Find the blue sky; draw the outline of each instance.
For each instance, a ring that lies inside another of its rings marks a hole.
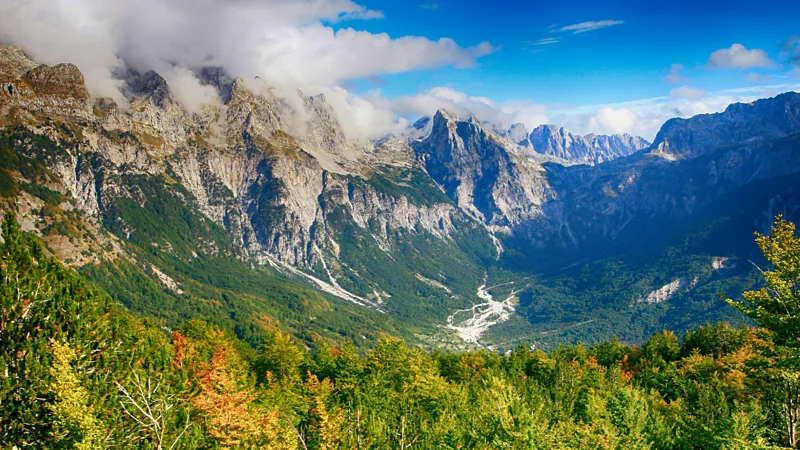
[[[780,45],[789,37],[800,34],[800,2],[780,1],[572,1],[476,1],[429,0],[417,3],[375,0],[359,2],[371,9],[382,11],[386,17],[382,20],[341,22],[338,27],[351,26],[376,33],[386,32],[391,36],[416,35],[436,39],[449,36],[465,48],[486,41],[499,48],[470,68],[445,67],[395,75],[382,75],[378,83],[366,81],[359,88],[366,89],[378,86],[386,96],[404,95],[438,86],[445,86],[477,96],[484,96],[499,101],[526,99],[547,103],[592,104],[614,103],[667,95],[675,86],[663,80],[673,63],[682,65],[683,84],[709,92],[750,86],[758,83],[744,79],[748,73],[771,75],[775,84],[791,82],[791,68],[781,64]],[[742,44],[748,49],[763,49],[777,65],[769,68],[707,69],[706,64],[712,52],[735,44]],[[554,28],[580,23],[604,20],[620,21],[625,23],[575,34],[570,32],[553,32]],[[547,38],[558,41],[545,45],[533,45]]]

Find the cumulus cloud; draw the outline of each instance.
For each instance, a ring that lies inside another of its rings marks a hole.
[[[685,77],[681,73],[684,68],[683,64],[672,64],[667,74],[662,81],[673,84],[677,84],[686,81]]]
[[[653,98],[615,104],[564,108],[547,111],[554,122],[578,133],[611,133],[626,132],[652,140],[665,121],[675,117],[689,117],[699,114],[711,113],[723,111],[730,103],[743,102],[750,102],[760,98],[777,95],[779,93],[800,88],[799,84],[783,84],[781,85],[764,85],[706,93],[702,98],[691,98],[671,96]]]
[[[155,70],[167,79],[176,95],[190,110],[206,99],[207,93],[188,70],[204,66],[222,66],[232,75],[250,79],[258,76],[270,85],[286,91],[300,89],[310,94],[324,92],[357,104],[336,109],[341,121],[350,123],[351,134],[364,119],[360,108],[367,99],[340,92],[347,80],[447,66],[470,67],[481,57],[496,50],[485,42],[467,49],[448,38],[433,40],[417,36],[392,37],[349,28],[335,30],[328,24],[348,20],[382,18],[383,14],[347,0],[116,0],[3,0],[0,4],[0,42],[20,44],[36,60],[49,64],[70,61],[81,67],[92,94],[122,100],[118,81],[111,75],[123,65],[140,71]],[[356,137],[377,133],[382,130],[363,130]]]
[[[549,121],[546,112],[547,106],[526,100],[514,100],[500,103],[482,96],[471,96],[447,87],[436,87],[427,91],[411,96],[400,97],[393,102],[396,113],[405,117],[418,117],[424,115],[430,115],[440,108],[444,108],[464,118],[473,115],[481,121],[506,128],[515,123],[524,123],[529,129]]]
[[[623,24],[626,22],[619,20],[602,20],[600,21],[590,21],[584,22],[563,26],[559,28],[555,28],[552,32],[572,32],[573,34],[577,34]]]
[[[594,129],[613,134],[630,132],[634,128],[637,118],[634,112],[627,108],[615,108],[606,106],[599,109],[594,115],[590,116],[588,123],[589,129]]]
[[[702,90],[684,85],[670,90],[670,96],[678,98],[693,100],[701,99],[706,96],[706,92]]]
[[[744,46],[735,42],[730,48],[716,50],[710,56],[707,62],[708,68],[737,68],[742,69],[760,67],[771,67],[773,63],[764,50],[756,49],[749,50]]]
[[[162,76],[170,87],[173,94],[183,105],[186,110],[192,113],[197,112],[201,106],[215,103],[219,101],[218,93],[213,87],[201,84],[194,74],[189,70],[185,68],[175,66],[161,73]]]

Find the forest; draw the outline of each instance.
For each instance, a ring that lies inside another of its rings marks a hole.
[[[263,340],[257,346],[209,323],[191,318],[172,330],[154,319],[128,311],[98,288],[47,254],[37,236],[21,230],[12,212],[3,221],[0,249],[0,448],[291,449],[753,449],[797,447],[800,406],[800,244],[794,225],[778,217],[769,235],[756,235],[756,241],[771,267],[764,267],[762,288],[743,293],[743,301],[727,300],[758,325],[754,327],[708,324],[679,336],[669,331],[654,334],[640,346],[614,340],[590,345],[562,346],[547,353],[524,344],[505,354],[484,350],[467,352],[441,351],[410,345],[387,334],[368,348],[318,337],[299,340],[264,321]]]

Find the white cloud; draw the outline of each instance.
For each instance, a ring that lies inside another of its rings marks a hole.
[[[669,83],[676,84],[686,81],[685,77],[681,73],[684,68],[683,64],[672,64],[667,75],[664,77],[663,81]]]
[[[523,47],[527,47],[547,45],[558,43],[562,39],[553,37],[546,38],[540,39],[536,41],[523,41]]]
[[[765,82],[770,82],[774,80],[773,76],[756,73],[747,73],[744,78],[746,81],[758,83]]]
[[[202,85],[196,77],[190,70],[180,67],[173,67],[161,73],[160,73],[170,87],[171,92],[184,106],[186,110],[193,113],[198,111],[201,106],[215,103],[219,101],[219,97],[217,92],[213,87],[206,85]]]
[[[545,111],[547,106],[526,100],[513,100],[500,103],[485,97],[471,96],[447,87],[436,87],[425,92],[410,96],[400,97],[393,102],[395,111],[401,116],[414,118],[424,115],[432,115],[437,109],[444,108],[455,113],[465,119],[472,113],[481,121],[507,128],[513,123],[524,123],[529,129],[549,121]]]
[[[87,84],[94,95],[112,97],[121,102],[119,83],[111,74],[123,63],[140,71],[154,69],[167,79],[176,95],[190,110],[206,97],[206,91],[198,88],[198,82],[185,70],[203,66],[222,66],[232,75],[250,79],[259,76],[272,86],[288,91],[300,89],[307,93],[336,92],[339,96],[360,105],[336,110],[344,116],[361,109],[364,98],[338,93],[347,80],[447,66],[470,67],[481,57],[497,50],[486,42],[467,49],[448,38],[435,40],[414,36],[392,38],[385,33],[377,34],[350,28],[336,30],[325,24],[347,20],[382,18],[382,14],[347,0],[114,0],[1,0],[0,5],[0,42],[20,44],[36,60],[48,64],[70,61],[79,66],[86,76]],[[354,135],[350,126],[352,138],[373,135],[381,131],[366,130]],[[340,118],[353,124],[366,123],[354,116]]]
[[[749,50],[741,44],[735,43],[729,48],[716,50],[710,56],[707,62],[707,66],[711,68],[737,68],[742,69],[758,67],[771,67],[773,63],[764,51],[760,49],[755,49]]]
[[[590,129],[612,134],[629,132],[633,129],[637,119],[635,114],[629,108],[621,108],[603,107],[589,118],[588,128]]]
[[[554,32],[572,32],[573,34],[577,34],[623,24],[626,22],[619,20],[602,20],[600,21],[590,21],[573,24],[565,26],[552,30]]]
[[[699,114],[718,112],[722,111],[732,103],[753,101],[757,99],[776,95],[782,92],[800,89],[799,84],[781,84],[783,85],[757,86],[708,93],[701,99],[666,97],[659,97],[615,104],[577,107],[561,107],[558,111],[552,110],[548,112],[554,122],[572,131],[580,133],[605,133],[622,131],[652,140],[665,121],[675,117],[689,117]],[[618,112],[625,109],[633,114],[634,121],[629,120],[631,116],[626,112]],[[618,113],[612,115],[608,108]]]
[[[431,115],[442,106],[464,118],[473,113],[479,120],[508,129],[512,123],[523,122],[529,130],[544,123],[560,125],[570,131],[581,135],[591,133],[602,134],[628,133],[652,140],[665,121],[675,117],[689,117],[699,114],[719,112],[725,109],[729,104],[737,102],[748,102],[787,91],[800,89],[800,84],[781,84],[783,85],[757,86],[707,93],[688,87],[675,88],[673,95],[620,103],[582,106],[557,104],[544,104],[526,100],[497,102],[481,97],[471,96],[463,92],[444,87],[435,88],[420,94],[401,98],[394,101],[394,108],[398,114],[414,119],[421,115]]]
[[[670,90],[670,96],[677,98],[687,99],[692,100],[696,100],[704,98],[706,96],[706,92],[702,90],[684,85]]]

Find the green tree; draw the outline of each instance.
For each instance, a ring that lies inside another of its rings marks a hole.
[[[51,389],[55,395],[55,401],[50,406],[55,418],[55,433],[54,440],[62,445],[68,442],[78,450],[98,450],[106,448],[105,441],[108,434],[103,423],[97,418],[95,409],[90,403],[90,396],[86,389],[81,383],[80,377],[73,366],[75,354],[68,344],[52,342],[53,362],[50,371],[52,378]]]
[[[22,232],[13,212],[8,212],[2,225],[3,241],[0,245],[0,400],[0,447],[36,445],[54,447],[53,439],[61,434],[55,429],[58,425],[52,412],[55,404],[70,409],[77,404],[72,401],[101,402],[105,396],[101,387],[80,393],[81,399],[72,398],[67,385],[73,382],[66,365],[74,366],[79,373],[101,370],[103,354],[109,340],[108,321],[106,315],[109,311],[104,297],[73,272],[45,253],[41,243],[34,235]],[[67,344],[74,354],[68,365],[64,359],[60,344]],[[59,406],[55,406],[56,410],[68,413]],[[53,347],[52,342],[60,343]]]
[[[798,447],[798,423],[800,423],[800,290],[800,239],[795,235],[796,228],[794,224],[785,220],[778,215],[769,235],[756,234],[756,242],[773,269],[762,272],[766,286],[758,290],[743,293],[744,303],[728,299],[727,302],[752,318],[761,326],[771,331],[778,346],[775,371],[775,378],[781,380],[786,433],[788,444],[792,447]]]
[[[792,347],[800,347],[800,275],[800,239],[795,234],[795,225],[777,216],[770,235],[762,235],[756,232],[756,242],[773,269],[762,272],[767,286],[758,290],[748,291],[743,294],[745,302],[739,302],[728,299],[729,303],[756,321],[759,325],[775,333],[776,342]]]

